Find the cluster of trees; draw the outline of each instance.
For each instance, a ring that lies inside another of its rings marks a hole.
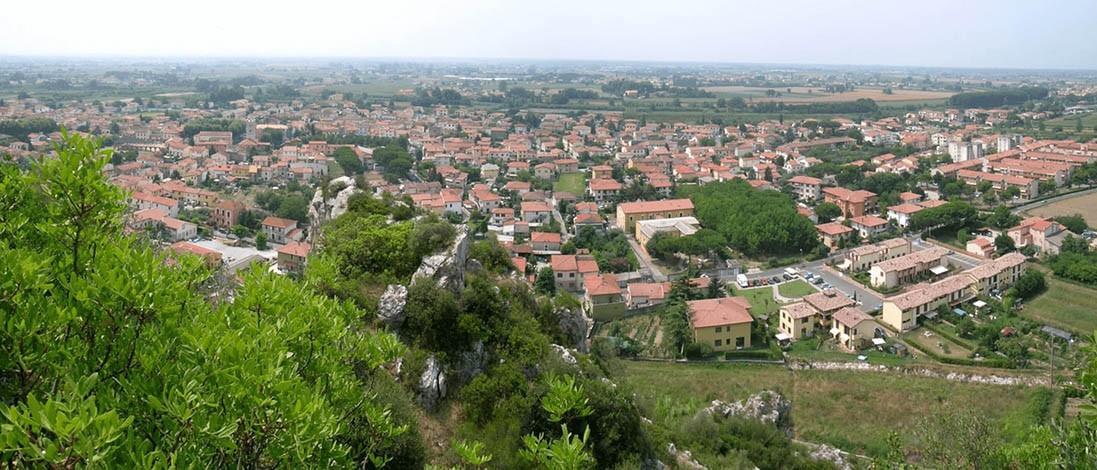
[[[183,136],[188,139],[203,131],[228,131],[233,133],[234,138],[238,138],[246,132],[246,124],[243,120],[222,118],[198,118],[185,123],[183,131]]]
[[[449,88],[442,89],[437,87],[432,88],[421,88],[416,91],[416,95],[412,98],[411,104],[415,106],[422,106],[427,107],[439,105],[455,106],[460,105],[467,105],[470,101],[456,90]]]
[[[409,171],[414,167],[414,159],[405,148],[394,146],[386,146],[374,149],[373,162],[381,167],[384,178],[391,183],[396,183],[402,178],[406,178]]]
[[[13,137],[20,141],[27,141],[29,133],[51,133],[59,130],[58,124],[53,119],[47,118],[22,118],[11,120],[0,120],[0,134],[5,134]]]
[[[809,103],[803,104],[793,104],[771,101],[756,103],[750,106],[751,112],[764,113],[772,113],[781,112],[807,114],[871,114],[879,111],[879,106],[874,100],[867,98],[861,98],[854,101]]]
[[[1028,101],[1046,98],[1050,92],[1047,88],[1036,86],[1025,86],[1014,88],[1003,88],[985,91],[960,93],[949,97],[949,105],[964,108],[991,108],[1001,106],[1019,105]]]
[[[978,220],[978,213],[976,209],[966,202],[958,201],[950,201],[943,205],[922,210],[916,213],[911,217],[910,226],[911,230],[936,229],[956,229],[966,226],[973,221]]]
[[[748,255],[783,255],[799,253],[807,254],[816,248],[819,244],[815,228],[811,221],[798,213],[792,199],[780,192],[756,190],[744,181],[730,181],[688,188],[680,187],[678,192],[692,199],[697,217],[704,227],[713,229],[723,236],[731,247]]]
[[[549,103],[556,105],[563,105],[568,103],[572,100],[587,100],[600,98],[598,92],[587,90],[582,90],[568,87],[554,94],[549,97]]]
[[[1055,275],[1083,283],[1097,286],[1097,253],[1090,251],[1088,243],[1085,239],[1068,234],[1064,239],[1060,248],[1060,253],[1047,261]]]
[[[338,147],[332,154],[332,158],[337,162],[347,175],[357,175],[365,172],[365,166],[351,147]]]
[[[19,466],[51,468],[100,466],[126,468],[185,467],[346,467],[391,465],[400,468],[422,465],[425,455],[411,416],[408,396],[383,369],[405,350],[394,335],[362,329],[357,308],[317,295],[302,284],[258,270],[245,273],[232,302],[209,302],[212,293],[226,294],[230,280],[210,271],[201,260],[184,254],[170,264],[150,246],[123,234],[124,194],[104,179],[102,170],[110,156],[94,142],[70,135],[57,148],[57,158],[45,159],[29,173],[2,164],[0,232],[0,368],[0,460]]]
[[[646,247],[649,254],[666,262],[672,262],[678,254],[690,256],[706,257],[715,255],[722,256],[727,246],[727,240],[717,231],[706,228],[702,228],[692,235],[682,236],[673,236],[669,234],[659,234],[647,242]]]
[[[578,248],[589,250],[596,260],[601,271],[614,273],[631,271],[637,269],[639,265],[628,243],[627,238],[622,231],[615,229],[603,232],[592,227],[582,227],[574,238],[565,243],[561,248],[565,254],[574,254]]]
[[[610,95],[619,96],[630,90],[636,90],[642,95],[647,95],[652,93],[656,90],[656,86],[650,82],[644,81],[638,81],[623,79],[618,79],[609,81],[601,86],[602,91]]]
[[[302,186],[295,182],[291,182],[287,187],[277,190],[265,190],[256,194],[255,201],[260,208],[278,217],[295,220],[301,223],[308,222],[308,213],[309,205],[312,195],[309,188]]]

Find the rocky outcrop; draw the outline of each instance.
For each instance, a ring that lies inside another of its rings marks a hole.
[[[791,402],[775,391],[762,391],[743,400],[732,403],[728,403],[718,400],[711,401],[711,405],[700,412],[725,417],[735,416],[748,419],[756,420],[773,425],[790,437],[792,433]]]
[[[470,246],[470,242],[466,225],[456,225],[457,232],[453,243],[443,251],[430,256],[424,257],[418,269],[413,276],[413,280],[431,279],[441,287],[448,289],[456,293],[464,287],[464,274]]]
[[[487,365],[488,358],[482,341],[478,341],[473,345],[472,350],[461,353],[458,359],[456,370],[456,376],[460,383],[467,383],[484,371]]]
[[[347,211],[347,200],[354,194],[360,191],[356,186],[354,178],[344,176],[333,179],[329,183],[329,187],[346,186],[331,198],[324,199],[322,189],[317,189],[311,201],[309,208],[309,217],[310,227],[320,227],[324,222],[338,217]],[[310,239],[314,244],[319,230],[310,230]]]
[[[446,377],[441,364],[432,354],[426,361],[424,370],[419,380],[417,401],[421,406],[429,411],[433,411],[441,400],[446,397]]]
[[[593,321],[580,309],[557,308],[555,312],[558,324],[561,330],[569,341],[569,346],[574,349],[580,352],[585,353],[589,352],[589,346],[588,339],[590,330],[593,325]]]
[[[853,467],[845,459],[843,451],[834,447],[824,444],[818,444],[815,448],[808,456],[813,460],[820,461],[829,463],[836,468],[843,470],[849,470]]]
[[[699,470],[707,470],[707,467],[706,467],[693,458],[691,452],[688,450],[680,450],[672,443],[668,443],[667,448],[667,453],[674,457],[676,463],[679,469],[680,468]]]
[[[398,329],[402,324],[406,316],[405,308],[407,301],[408,290],[404,285],[393,284],[387,286],[385,291],[378,300],[378,320],[382,323],[394,329]]]
[[[824,362],[790,361],[786,366],[792,370],[805,370],[809,369],[824,370],[843,370],[890,373],[942,379],[955,382],[1008,386],[1051,386],[1057,383],[1053,377],[1041,375],[1010,374],[1006,371],[996,374],[989,375],[904,366],[891,366],[861,362]]]
[[[554,351],[561,359],[565,363],[574,366],[578,365],[578,361],[571,353],[568,349],[560,345],[556,344],[552,344],[551,346]]]

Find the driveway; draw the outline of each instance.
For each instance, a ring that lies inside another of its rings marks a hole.
[[[657,267],[655,266],[647,252],[641,248],[637,241],[630,235],[627,235],[626,238],[630,246],[641,266],[641,271],[646,271],[650,273],[652,278],[655,282],[664,282],[668,280],[667,276]]]

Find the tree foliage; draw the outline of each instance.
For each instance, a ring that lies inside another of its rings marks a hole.
[[[800,215],[789,197],[779,192],[756,190],[742,180],[709,184],[688,189],[685,193],[693,200],[697,217],[703,226],[719,232],[732,247],[749,255],[775,255],[802,252],[807,253],[814,249],[818,243],[815,229],[810,220]]]

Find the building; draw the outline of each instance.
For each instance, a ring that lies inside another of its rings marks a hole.
[[[849,351],[857,351],[871,345],[871,339],[884,336],[884,331],[874,318],[854,307],[845,307],[833,313],[833,325],[830,331],[839,344]]]
[[[992,239],[988,237],[979,236],[968,241],[965,247],[965,251],[974,255],[986,258],[990,258],[994,256],[996,248]]]
[[[984,181],[989,182],[994,190],[1002,192],[1012,188],[1017,188],[1019,198],[1026,199],[1030,199],[1039,196],[1039,182],[1038,180],[1015,175],[1005,174],[989,173],[980,171],[961,169],[956,172],[957,178],[965,182],[965,184],[972,186],[977,186]]]
[[[552,209],[547,202],[540,201],[523,201],[520,206],[522,215],[522,220],[531,224],[542,224],[549,223],[553,218]]]
[[[610,320],[621,317],[627,307],[615,274],[606,274],[594,273],[585,275],[583,279],[585,292],[584,299],[585,306],[593,319],[600,321]]]
[[[302,273],[308,259],[307,258],[311,250],[311,244],[304,242],[289,242],[277,250],[277,262],[280,269],[285,272],[294,273]]]
[[[646,246],[651,239],[658,235],[666,235],[674,237],[687,236],[695,233],[699,230],[700,225],[696,218],[690,216],[685,217],[645,220],[637,221],[635,229],[635,237],[640,246]]]
[[[882,241],[876,244],[858,247],[847,252],[845,258],[839,267],[844,270],[855,272],[859,272],[867,270],[877,263],[907,255],[911,252],[911,245],[909,241],[903,238],[895,238]]]
[[[556,232],[541,232],[537,231],[530,234],[530,240],[534,254],[544,255],[545,254],[559,254],[561,247],[561,242],[562,238],[560,233]]]
[[[619,195],[622,188],[622,184],[615,180],[611,179],[591,179],[588,184],[588,194],[599,204],[604,204],[612,201]]]
[[[298,241],[302,238],[295,220],[281,218],[272,216],[267,216],[261,223],[261,229],[266,236],[268,241],[275,243],[284,244],[290,241]]]
[[[1027,246],[1032,246],[1041,254],[1052,256],[1059,253],[1059,249],[1066,234],[1062,225],[1056,222],[1039,217],[1031,217],[1024,220],[1018,225],[1007,230],[1007,235],[1013,240],[1015,247],[1019,248]]]
[[[174,217],[178,217],[179,209],[179,204],[177,200],[142,192],[135,192],[130,197],[131,204],[135,205],[138,210],[153,209],[158,209],[163,211],[167,216]]]
[[[204,259],[207,265],[213,268],[217,268],[221,266],[222,262],[222,255],[218,252],[187,241],[180,241],[171,245],[171,250],[178,254],[188,254],[198,256]]]
[[[829,187],[823,189],[824,201],[837,205],[842,211],[843,217],[849,218],[862,216],[875,211],[876,207],[876,194],[869,191],[862,190],[852,191],[848,189],[840,187]]]
[[[888,224],[887,220],[876,216],[868,215],[854,217],[849,219],[851,228],[855,229],[859,234],[862,239],[867,240],[873,237],[887,232],[888,228]]]
[[[669,294],[672,286],[669,282],[653,283],[634,282],[627,285],[627,295],[626,299],[628,309],[639,308],[660,304],[664,302]]]
[[[850,239],[854,231],[853,229],[837,222],[828,223],[816,225],[817,231],[823,244],[830,249],[837,249]]]
[[[856,305],[856,301],[832,288],[824,291],[814,293],[803,297],[802,300],[817,312],[819,323],[824,326],[830,325],[831,321],[831,315],[839,309]]]
[[[617,204],[617,218],[616,222],[619,228],[626,233],[633,232],[637,221],[665,218],[685,217],[694,215],[694,207],[692,201],[688,199],[671,199],[667,200],[632,202]]]
[[[820,326],[818,322],[819,318],[818,313],[811,305],[805,302],[797,302],[797,303],[782,305],[779,311],[779,331],[788,337],[787,339],[795,341],[803,338],[812,337],[816,328]]]
[[[928,249],[914,252],[903,256],[878,263],[870,269],[870,283],[875,287],[888,289],[897,287],[902,284],[914,282],[927,275],[941,275],[948,271],[948,250],[938,247],[933,247]]]
[[[925,207],[912,203],[904,203],[897,205],[888,207],[887,214],[887,218],[896,222],[896,225],[901,228],[905,228],[909,226],[914,214],[926,208]]]
[[[580,291],[583,287],[583,280],[586,275],[597,273],[598,269],[597,263],[591,255],[572,255],[552,255],[550,258],[550,266],[553,270],[556,289],[575,292]]]
[[[807,202],[817,200],[822,194],[822,179],[812,177],[804,175],[798,175],[788,180],[798,200]]]
[[[246,206],[240,202],[232,200],[222,200],[213,207],[211,218],[215,226],[227,230],[238,224],[240,215],[246,210]]]
[[[197,225],[168,215],[159,207],[140,210],[134,213],[130,221],[130,226],[134,228],[155,231],[156,238],[172,242],[191,239],[197,237]]]
[[[1024,272],[1025,256],[1017,252],[1012,252],[989,262],[970,269],[964,272],[972,279],[972,287],[974,295],[983,295],[1000,294],[1013,285]]]
[[[750,311],[750,305],[746,298],[738,297],[724,297],[704,300],[698,300],[687,302],[690,316],[690,322],[695,342],[710,345],[716,351],[727,351],[751,348],[751,328],[753,321]]]

